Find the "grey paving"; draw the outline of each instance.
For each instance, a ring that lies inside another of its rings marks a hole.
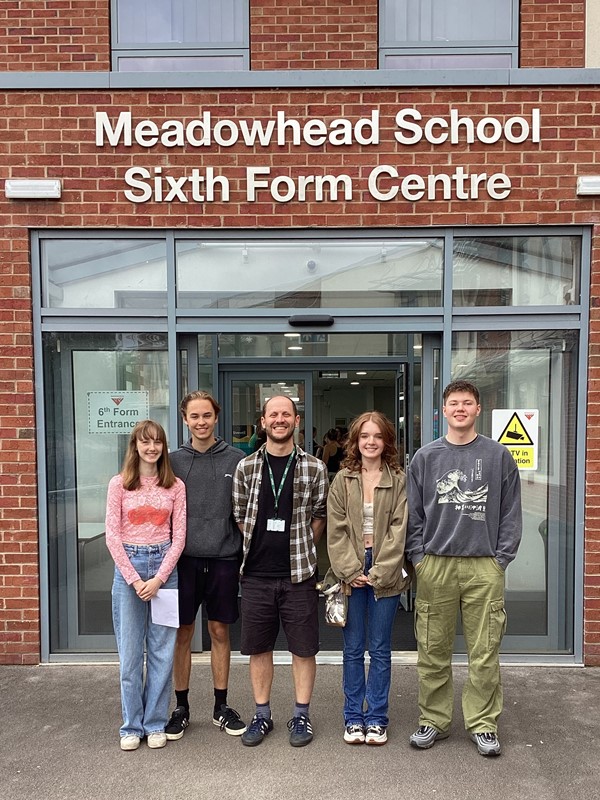
[[[350,747],[342,741],[340,666],[320,665],[311,713],[316,733],[314,742],[306,748],[290,748],[286,728],[293,701],[290,666],[277,666],[272,701],[275,729],[258,748],[244,748],[238,739],[219,731],[211,722],[212,691],[209,665],[195,664],[191,689],[192,723],[183,738],[161,750],[150,750],[143,744],[136,752],[122,753],[118,746],[119,704],[117,667],[113,665],[76,666],[0,667],[2,730],[0,749],[0,789],[7,800],[95,800],[214,799],[341,800],[363,797],[368,800],[458,798],[499,798],[510,800],[580,800],[600,797],[600,669],[541,667],[504,667],[505,709],[501,722],[502,757],[494,759],[481,758],[462,727],[459,694],[465,667],[455,667],[457,698],[451,737],[428,751],[416,751],[408,746],[408,737],[417,722],[415,666],[394,666],[388,744],[383,747]],[[246,664],[232,666],[229,701],[249,720],[253,708]]]

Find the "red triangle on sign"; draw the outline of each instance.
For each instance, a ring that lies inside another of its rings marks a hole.
[[[120,405],[124,398],[122,396],[120,397],[113,397],[111,398],[113,401],[117,406]]]
[[[534,414],[534,412],[525,412],[524,415],[528,420],[531,420],[533,418]]]

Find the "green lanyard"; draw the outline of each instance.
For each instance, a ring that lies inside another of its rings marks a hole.
[[[267,452],[265,450],[265,459],[267,463],[271,486],[274,498],[274,510],[275,518],[278,518],[278,505],[280,496],[291,464],[296,454],[296,448],[295,446],[289,457],[282,476],[278,489],[276,491],[273,472],[269,461]]]

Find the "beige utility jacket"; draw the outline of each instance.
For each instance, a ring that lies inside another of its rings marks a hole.
[[[406,477],[404,473],[394,473],[385,464],[383,473],[374,493],[373,565],[368,574],[377,598],[398,595],[407,588],[411,580],[411,576],[403,577],[403,569],[412,574],[412,570],[406,564],[404,554],[407,522]],[[363,523],[363,502],[362,482],[360,473],[343,469],[335,477],[328,496],[327,537],[328,551],[332,572],[346,585],[363,573],[365,551],[362,527]]]

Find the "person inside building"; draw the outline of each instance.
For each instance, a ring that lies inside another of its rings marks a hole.
[[[142,738],[146,737],[148,746],[153,749],[165,747],[173,657],[177,631],[176,627],[155,623],[152,618],[151,601],[161,588],[177,590],[177,561],[185,545],[186,531],[186,501],[184,484],[174,475],[169,459],[165,432],[159,424],[151,420],[144,420],[136,425],[131,432],[121,472],[109,481],[106,511],[106,544],[115,563],[112,597],[113,624],[119,656],[123,722],[120,729],[120,748],[125,751],[138,750]],[[144,682],[144,654],[146,650],[146,669]]]
[[[194,391],[183,397],[179,409],[191,435],[190,440],[170,456],[174,472],[184,482],[187,495],[187,536],[186,545],[178,565],[179,581],[179,611],[180,625],[177,635],[173,672],[176,704],[166,729],[167,738],[174,741],[181,738],[190,721],[189,689],[191,672],[192,643],[198,611],[203,603],[207,613],[214,697],[212,723],[228,734],[239,737],[247,728],[237,711],[228,705],[228,686],[231,654],[229,626],[238,619],[239,560],[241,551],[241,538],[232,513],[231,492],[233,473],[244,453],[214,434],[221,405],[206,391]]]
[[[329,475],[331,481],[339,470],[342,459],[343,459],[344,451],[338,440],[338,431],[334,428],[330,428],[325,435],[323,451],[321,457],[327,468]]]
[[[476,432],[475,425],[481,410],[479,391],[471,382],[455,381],[446,387],[443,394],[443,411],[449,433],[417,451],[411,462],[408,479],[409,518],[406,551],[415,568],[417,581],[415,622],[418,650],[419,726],[409,739],[414,748],[429,749],[437,740],[448,738],[453,709],[452,654],[458,612],[460,608],[469,666],[462,696],[462,707],[465,727],[482,756],[498,756],[501,750],[497,732],[503,701],[498,651],[507,625],[504,604],[505,569],[517,554],[522,532],[520,481],[517,465],[506,447]]]
[[[327,534],[328,552],[335,583],[341,580],[348,595],[347,619],[343,631],[344,740],[350,744],[384,745],[387,740],[389,694],[391,681],[391,645],[392,629],[401,593],[411,582],[404,567],[404,550],[407,520],[406,495],[406,477],[399,464],[394,425],[381,412],[371,411],[362,414],[351,423],[342,468],[335,477],[329,493]],[[367,644],[370,659],[369,676],[365,678],[365,651]]]
[[[241,737],[245,746],[258,746],[273,729],[270,701],[274,674],[273,651],[281,622],[292,657],[292,670],[295,692],[295,706],[288,724],[291,746],[300,747],[308,744],[314,739],[309,709],[316,673],[316,655],[319,649],[318,598],[316,588],[317,556],[316,546],[325,528],[328,479],[324,463],[294,445],[294,434],[300,420],[295,403],[288,396],[274,396],[264,403],[261,420],[267,436],[265,445],[239,463],[235,472],[233,486],[234,514],[243,535],[243,553],[241,569],[242,609],[241,654],[250,655],[250,675],[256,706],[255,714],[247,730]]]

